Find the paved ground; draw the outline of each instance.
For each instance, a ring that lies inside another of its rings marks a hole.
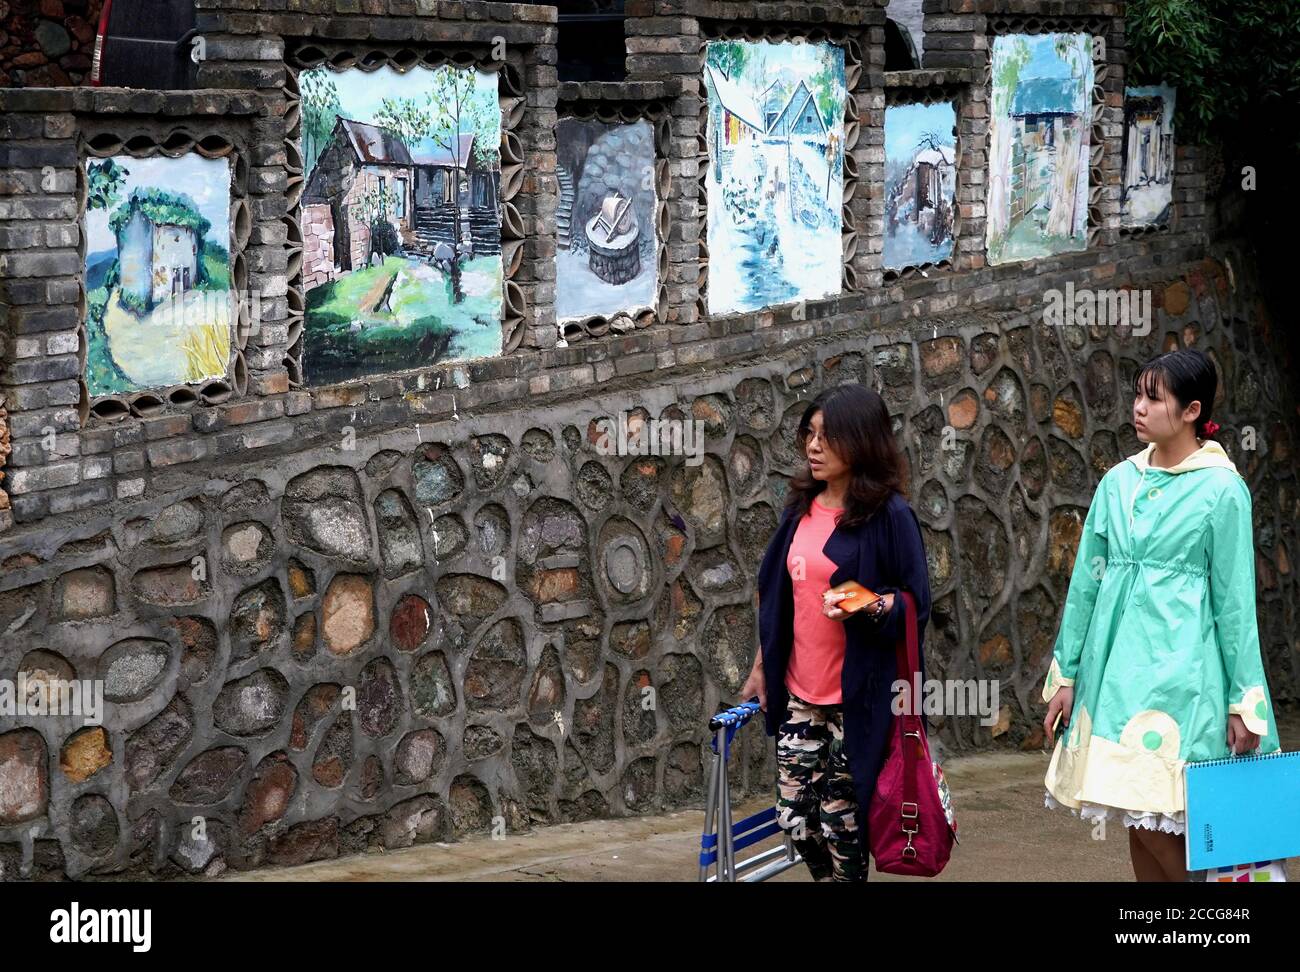
[[[230,875],[226,880],[263,881],[403,881],[430,880],[517,881],[694,881],[698,874],[695,863],[703,821],[702,809],[651,817],[595,821],[538,828],[530,834],[498,840],[486,838],[368,854],[294,867]],[[945,763],[960,827],[961,843],[939,881],[1131,881],[1126,836],[1120,828],[1110,828],[1104,840],[1093,840],[1091,827],[1066,812],[1044,810],[1042,781],[1049,757],[1046,753],[1008,753],[952,758]],[[1300,745],[1300,711],[1282,716],[1283,749],[1292,750]],[[802,865],[773,879],[777,881],[810,881]],[[754,800],[736,808],[736,819],[763,808],[768,801]],[[1300,860],[1290,861],[1289,880],[1300,881]],[[873,874],[871,880],[917,880]]]

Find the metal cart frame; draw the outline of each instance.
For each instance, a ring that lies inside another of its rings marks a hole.
[[[713,754],[706,799],[704,830],[701,839],[699,881],[704,882],[757,882],[765,880],[801,863],[802,859],[795,848],[790,833],[783,830],[776,821],[776,805],[770,807],[733,824],[727,770],[730,745],[737,731],[760,711],[759,702],[751,701],[721,712],[710,720],[709,727],[714,736],[711,746]],[[736,852],[777,834],[783,834],[782,843],[741,861],[736,860]]]

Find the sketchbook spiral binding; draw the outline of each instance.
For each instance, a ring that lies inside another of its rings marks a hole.
[[[1228,764],[1239,764],[1289,757],[1300,757],[1300,751],[1292,752],[1278,751],[1267,754],[1230,756],[1214,760],[1186,764],[1188,769],[1216,766]]]
[[[1187,829],[1186,849],[1188,870],[1200,870],[1300,856],[1300,752],[1275,752],[1270,754],[1238,756],[1187,764],[1184,780]]]

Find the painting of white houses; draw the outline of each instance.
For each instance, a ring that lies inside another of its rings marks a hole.
[[[1085,34],[1038,34],[995,36],[992,51],[992,102],[987,219],[988,263],[1000,264],[1086,249],[1087,207],[1091,93],[1093,85],[1092,37]]]
[[[230,169],[226,159],[207,159],[196,154],[172,158],[117,157],[86,160],[87,204],[85,216],[87,315],[87,387],[92,396],[126,393],[225,376],[229,360],[231,316],[229,237]]]
[[[371,72],[320,67],[302,73],[304,154],[308,170],[303,195],[303,271],[307,297],[304,371],[309,384],[333,382],[447,360],[500,355],[503,278],[498,207],[500,115],[495,74],[445,64],[433,71],[419,66],[403,73],[386,66]]]
[[[655,301],[657,243],[655,229],[654,137],[650,122],[614,123],[591,119],[562,118],[557,125],[557,176],[561,193],[557,213],[556,316],[561,321],[636,312],[651,307]]]
[[[887,107],[885,117],[885,218],[883,252],[883,267],[898,270],[938,263],[952,257],[956,177],[955,108],[950,101],[931,104],[908,104]]]
[[[834,44],[719,40],[708,42],[704,78],[708,101],[707,134],[709,157],[707,176],[708,309],[714,314],[749,311],[778,304],[839,294],[841,287],[841,208],[843,197],[844,112],[847,94],[843,50]]]
[[[1164,85],[1125,88],[1125,120],[1123,144],[1124,174],[1121,208],[1121,226],[1132,228],[1167,224],[1171,210],[1175,147],[1173,128],[1175,88]]]

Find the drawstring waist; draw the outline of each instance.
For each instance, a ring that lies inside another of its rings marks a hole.
[[[1138,560],[1119,558],[1107,558],[1105,562],[1106,568],[1115,565],[1149,567],[1174,571],[1199,576],[1208,576],[1208,571],[1202,567],[1171,561]]]

